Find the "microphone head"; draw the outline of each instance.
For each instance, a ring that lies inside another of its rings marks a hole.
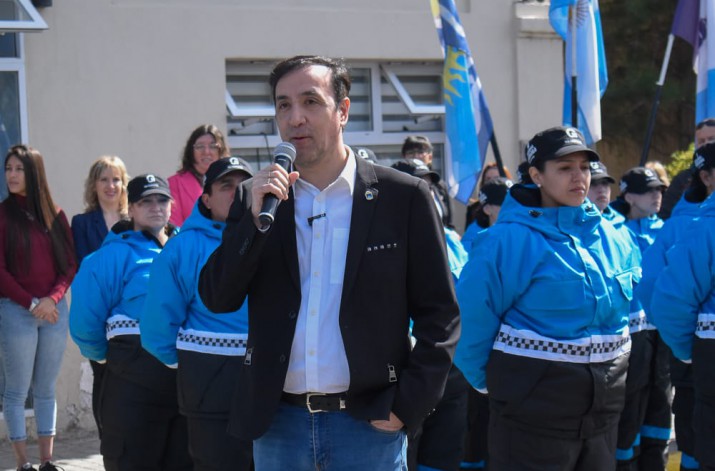
[[[287,142],[282,142],[275,147],[273,151],[273,155],[274,159],[279,156],[284,156],[290,159],[290,162],[293,163],[295,159],[296,155],[296,149],[291,143]]]

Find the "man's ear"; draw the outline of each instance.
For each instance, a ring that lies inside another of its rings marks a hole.
[[[340,115],[341,126],[344,128],[348,121],[350,104],[351,104],[349,97],[345,97],[338,106],[338,111]]]
[[[203,193],[200,198],[205,207],[210,210],[211,208],[209,204],[209,196],[207,193]]]

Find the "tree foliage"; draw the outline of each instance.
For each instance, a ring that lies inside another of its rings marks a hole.
[[[671,155],[670,162],[666,167],[668,174],[672,176],[679,174],[682,171],[690,168],[693,162],[694,147],[694,143],[692,143],[685,149],[676,151]]]
[[[609,84],[602,101],[602,121],[604,141],[612,140],[616,141],[631,140],[641,149],[644,141],[649,117],[655,95],[656,87],[676,6],[678,0],[600,0],[600,6],[609,77]],[[695,77],[692,68],[692,47],[680,38],[676,38],[658,112],[649,159],[667,160],[675,150],[686,147],[692,141],[694,130],[694,111]]]

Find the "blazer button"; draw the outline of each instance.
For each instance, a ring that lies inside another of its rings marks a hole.
[[[293,311],[291,311],[288,316],[291,320],[296,318],[297,316],[297,312]]]
[[[280,363],[285,363],[286,359],[286,356],[282,354],[279,358]]]

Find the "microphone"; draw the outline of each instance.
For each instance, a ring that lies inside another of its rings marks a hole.
[[[259,221],[262,227],[266,229],[270,227],[274,221],[277,208],[280,201],[275,194],[270,193],[265,195],[259,215]],[[289,172],[296,155],[296,149],[291,143],[285,142],[281,142],[273,151],[273,162],[278,164],[284,169]]]
[[[325,212],[323,213],[309,217],[307,219],[308,224],[312,227],[313,223],[315,220],[323,218],[327,216]]]

